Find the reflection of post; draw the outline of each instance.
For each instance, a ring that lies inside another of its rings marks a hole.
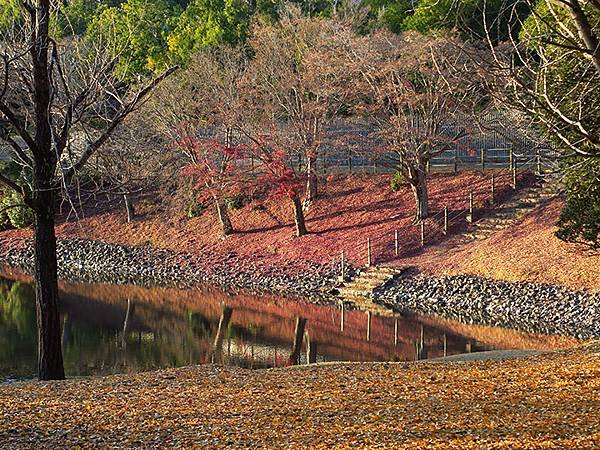
[[[343,299],[341,302],[341,312],[340,329],[342,333],[344,330],[344,323],[345,309],[345,305]]]
[[[395,318],[394,327],[394,344],[396,347],[398,340],[398,318]]]
[[[63,318],[62,333],[62,344],[63,352],[64,352],[66,344],[67,344],[70,338],[70,323],[69,319],[68,314],[65,313]]]
[[[306,331],[304,336],[306,344],[307,352],[307,364],[316,363],[317,359],[317,342],[315,341],[311,341],[308,331]]]
[[[371,333],[371,325],[372,315],[371,311],[368,311],[367,314],[367,328],[366,337],[367,341],[370,341]]]
[[[443,336],[443,356],[446,357],[447,355],[447,337],[445,333]]]
[[[121,348],[126,349],[126,343],[127,335],[129,331],[131,321],[134,311],[134,303],[128,297],[127,302],[127,306],[126,313],[124,321],[123,330],[121,340]]]
[[[299,364],[301,348],[306,324],[306,318],[296,317],[296,321],[294,339],[293,345],[292,352],[290,356],[290,364],[294,365]]]
[[[229,325],[233,311],[231,307],[223,305],[222,312],[219,322],[217,332],[213,346],[213,350],[212,361],[214,364],[216,362],[222,364],[223,362],[223,352],[222,350],[225,333]]]

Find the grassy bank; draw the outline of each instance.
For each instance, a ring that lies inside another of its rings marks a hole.
[[[594,343],[582,348],[507,361],[436,363],[335,364],[257,371],[209,366],[165,370],[140,374],[47,383],[25,383],[0,387],[0,445],[9,448],[41,447],[46,448],[74,447],[218,447],[222,446],[320,448],[355,446],[362,447],[469,449],[473,448],[582,449],[600,447],[600,398],[600,344]]]

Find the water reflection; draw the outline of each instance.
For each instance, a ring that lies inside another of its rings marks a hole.
[[[287,301],[280,298],[245,295],[230,296],[218,290],[147,289],[134,286],[61,283],[61,317],[63,328],[62,339],[66,372],[70,376],[134,372],[164,367],[181,366],[212,362],[258,368],[328,361],[408,361],[497,348],[554,348],[574,345],[572,339],[522,333],[494,328],[470,326],[428,317],[381,317],[368,313]],[[37,336],[36,332],[34,291],[27,282],[0,278],[0,380],[30,378],[35,375]]]

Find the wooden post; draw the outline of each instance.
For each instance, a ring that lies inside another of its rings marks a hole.
[[[485,157],[484,148],[482,148],[481,151],[481,161],[482,171],[485,170]]]
[[[454,173],[457,173],[458,169],[458,149],[459,148],[455,147],[454,152]]]
[[[468,342],[465,347],[465,349],[467,353],[471,353],[472,351],[472,347],[470,342]]]
[[[396,347],[398,340],[398,320],[399,319],[395,318],[394,329],[394,344]]]
[[[447,235],[448,231],[448,208],[446,204],[444,207],[444,221],[443,234],[446,235]]]
[[[517,186],[517,173],[516,164],[515,164],[512,169],[512,189],[515,190],[516,190]]]
[[[495,202],[495,176],[496,175],[492,174],[491,181],[491,203],[494,204]]]
[[[373,173],[376,174],[377,174],[377,161],[375,158],[373,165]]]
[[[352,156],[350,150],[348,153],[348,173],[351,174],[352,172]]]
[[[126,195],[123,195],[125,205],[127,214],[127,222],[130,223],[134,220],[135,214],[134,206],[133,205],[130,200],[128,195],[124,194]]]
[[[426,173],[429,174],[431,170],[430,163],[429,159],[428,161],[427,159],[426,166]]]
[[[344,323],[345,309],[345,305],[343,299],[340,306],[341,308],[340,331],[343,332],[344,332]]]
[[[509,150],[509,167],[512,171],[514,160],[513,154],[513,150],[511,147]]]
[[[370,238],[367,238],[367,267],[370,267],[372,264],[371,242]]]
[[[371,327],[372,313],[371,311],[367,311],[367,323],[366,340],[369,341],[370,341],[371,333]]]
[[[473,211],[474,207],[473,192],[472,189],[469,194],[469,211],[468,220],[471,224],[474,220]]]
[[[345,279],[345,257],[344,250],[342,250],[341,253],[341,270],[340,281],[342,281],[342,283]]]
[[[395,248],[395,256],[398,257],[399,255],[399,239],[398,230],[395,230],[394,234]]]
[[[447,355],[447,337],[445,333],[443,336],[443,356],[446,357]]]
[[[425,244],[425,219],[422,219],[420,225],[420,236],[421,246],[424,246]]]

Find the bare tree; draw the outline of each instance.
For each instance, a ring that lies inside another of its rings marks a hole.
[[[372,121],[384,153],[394,153],[397,159],[396,168],[411,186],[414,193],[416,205],[415,221],[420,221],[428,217],[428,200],[427,177],[428,164],[431,159],[456,145],[470,133],[466,119],[473,111],[474,106],[481,97],[473,72],[475,66],[462,48],[464,44],[457,39],[428,37],[418,34],[406,33],[401,37],[388,33],[380,32],[374,36],[362,39],[349,56],[361,69],[364,87],[359,89],[370,94],[362,106],[363,111]]]
[[[533,125],[546,131],[566,153],[588,157],[596,157],[600,155],[600,53],[599,27],[600,3],[596,0],[581,1],[577,0],[522,0],[510,5],[513,14],[525,4],[533,12],[525,21],[513,23],[520,28],[519,38],[496,46],[488,35],[488,41],[494,57],[490,68],[495,76],[491,92],[507,107],[514,108],[530,117]]]
[[[239,164],[240,154],[235,150],[241,143],[244,101],[240,84],[242,80],[248,64],[247,49],[222,46],[204,50],[195,55],[188,68],[162,85],[149,106],[149,110],[163,133],[173,144],[173,148],[184,155],[188,166],[187,173],[196,179],[196,187],[202,196],[213,203],[225,237],[235,232],[224,201],[242,181],[243,173]]]
[[[347,58],[347,52],[353,41],[352,29],[341,21],[302,17],[297,11],[289,9],[278,25],[261,27],[255,30],[254,36],[250,43],[256,54],[252,62],[255,86],[262,91],[263,101],[268,101],[272,106],[273,112],[280,121],[281,136],[289,146],[295,149],[306,162],[305,173],[306,177],[305,206],[309,205],[318,195],[317,161],[332,121],[348,104],[355,92],[348,88],[352,81],[352,66]]]
[[[51,39],[48,32],[53,3],[48,0],[23,1],[26,19],[22,28],[14,29],[1,40],[0,96],[1,138],[9,145],[15,160],[31,168],[31,183],[20,184],[0,173],[0,183],[20,193],[34,215],[34,241],[36,298],[39,336],[38,375],[43,380],[64,378],[59,311],[55,225],[55,208],[61,190],[66,190],[76,175],[82,171],[90,159],[122,122],[152,90],[156,85],[175,69],[171,69],[143,86],[135,87],[126,85],[113,76],[113,71],[116,60],[107,60],[101,48],[85,48],[74,39],[59,43]]]

